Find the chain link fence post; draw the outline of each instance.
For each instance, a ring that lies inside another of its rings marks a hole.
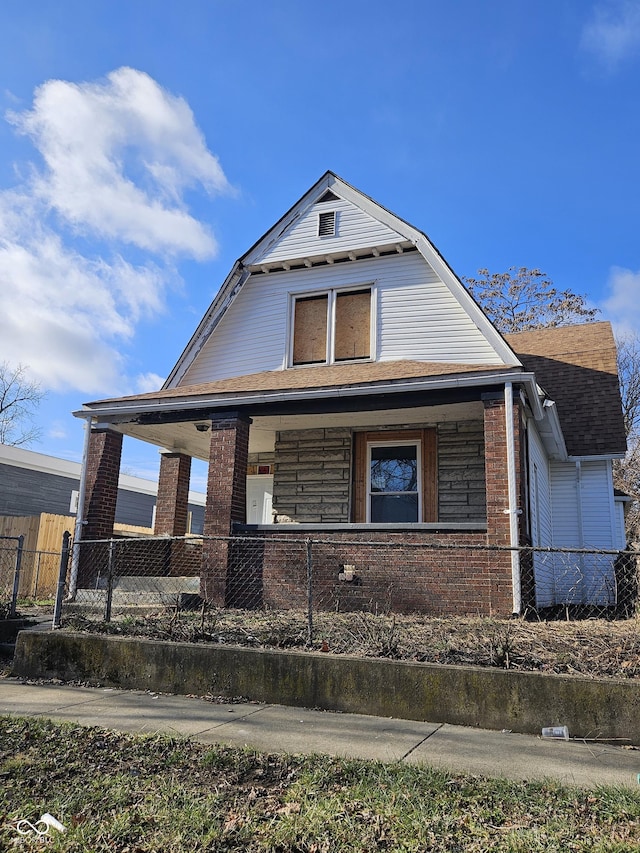
[[[312,541],[310,538],[306,540],[306,557],[307,579],[307,606],[308,610],[307,635],[307,644],[310,648],[313,642],[313,579],[312,556]]]
[[[17,602],[19,590],[20,576],[24,540],[24,535],[17,537],[18,541],[14,573],[13,587],[11,600],[9,610],[9,617],[12,618],[16,617]]]
[[[107,578],[106,599],[104,617],[104,621],[108,623],[111,621],[113,592],[113,581],[114,577],[113,570],[115,542],[112,538],[109,543]]]
[[[52,626],[53,630],[59,628],[61,624],[62,606],[67,574],[71,534],[66,530],[63,535],[56,596]]]

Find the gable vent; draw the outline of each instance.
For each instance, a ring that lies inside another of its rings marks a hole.
[[[339,200],[338,196],[330,190],[327,190],[322,196],[316,203],[334,202]]]
[[[318,236],[322,237],[327,236],[333,236],[335,233],[335,228],[336,216],[335,211],[331,211],[327,212],[319,213],[318,230]]]

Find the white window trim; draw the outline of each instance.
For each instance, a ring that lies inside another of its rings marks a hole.
[[[377,287],[375,282],[366,282],[340,287],[315,289],[307,291],[289,293],[289,304],[287,338],[287,368],[301,368],[317,366],[326,366],[336,363],[371,362],[376,360],[377,346]],[[334,357],[335,317],[335,309],[336,299],[338,295],[365,290],[370,290],[370,326],[369,330],[370,356],[366,357],[336,361]],[[327,339],[326,360],[315,364],[296,365],[293,360],[295,320],[295,300],[328,295]]]
[[[422,520],[423,516],[423,491],[424,493],[422,472],[423,468],[422,461],[422,443],[420,439],[404,440],[378,440],[367,442],[366,465],[366,523],[371,523],[371,500],[372,494],[381,494],[381,493],[372,493],[371,488],[371,450],[376,447],[393,446],[391,447],[408,446],[412,446],[416,447],[417,480],[417,494],[418,498],[417,517],[418,522]],[[384,494],[413,494],[413,492],[401,492],[393,493],[389,492]],[[406,524],[406,522],[398,522],[398,524]]]

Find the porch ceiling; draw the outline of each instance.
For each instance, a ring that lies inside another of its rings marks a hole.
[[[437,423],[483,418],[483,406],[480,401],[441,405],[371,411],[342,412],[315,414],[260,415],[252,417],[249,451],[253,453],[274,451],[275,431],[308,429],[322,427],[372,428],[381,426],[432,425]],[[180,423],[138,424],[134,423],[112,424],[111,428],[132,437],[168,450],[184,453],[194,458],[208,460],[209,454],[210,432],[197,430],[197,424],[205,425],[206,421],[195,420]]]

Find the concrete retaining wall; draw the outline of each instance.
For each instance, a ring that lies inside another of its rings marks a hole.
[[[640,744],[640,685],[631,682],[597,680],[470,667],[446,666],[327,655],[151,641],[95,635],[22,631],[18,636],[13,674],[25,677],[84,681],[89,683],[170,693],[240,697],[268,703],[463,725],[538,734],[543,726],[566,724],[572,737],[628,738],[633,744]]]

